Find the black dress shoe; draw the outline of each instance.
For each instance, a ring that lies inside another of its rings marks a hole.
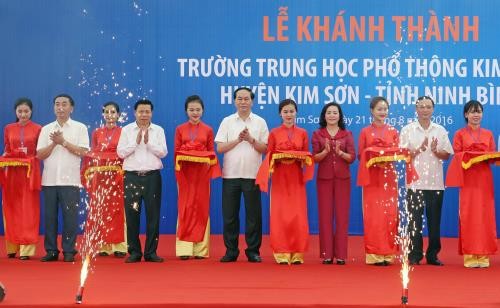
[[[293,261],[292,264],[295,265],[300,265],[303,263],[301,261],[295,260],[297,261]]]
[[[322,264],[333,264],[333,260],[331,259],[324,259],[322,262]]]
[[[189,260],[190,257],[188,256],[180,256],[179,259],[182,260]]]
[[[286,261],[282,261],[277,264],[283,265],[287,265],[290,264]]]
[[[420,261],[410,260],[409,263],[411,265],[420,265]]]
[[[31,258],[28,256],[20,256],[19,259],[22,260],[28,260]]]
[[[147,262],[152,262],[159,263],[164,262],[164,259],[156,255],[152,255],[147,257],[145,255],[144,260]]]
[[[255,263],[260,263],[262,262],[262,258],[258,255],[251,255],[247,257],[248,261],[248,262]]]
[[[206,258],[202,256],[194,256],[194,259],[201,260]]]
[[[10,253],[6,255],[8,256],[6,257],[11,258],[15,258],[16,257],[16,253]]]
[[[373,263],[373,265],[378,266],[385,266],[386,265],[385,261],[380,261],[382,262],[377,262]]]
[[[114,257],[119,258],[124,258],[126,256],[126,252],[115,251],[113,254],[114,254]]]
[[[443,264],[439,259],[434,259],[436,260],[427,260],[427,264],[430,265],[440,266],[444,266],[444,262]]]
[[[110,255],[106,252],[99,252],[98,255],[102,257],[108,256]]]
[[[337,259],[336,262],[337,265],[345,265],[346,264],[345,260],[341,259]]]
[[[225,255],[220,259],[220,262],[224,263],[231,262],[236,262],[238,257],[236,256],[237,257]]]
[[[63,261],[66,262],[74,262],[75,258],[73,254],[64,254],[64,256]]]
[[[56,253],[47,253],[47,254],[39,260],[42,262],[48,262],[57,261],[58,259],[58,254]]]
[[[383,265],[385,266],[389,266],[393,264],[392,263],[388,261],[383,261]]]
[[[136,263],[141,261],[141,257],[143,256],[139,255],[130,255],[125,261],[125,263]]]

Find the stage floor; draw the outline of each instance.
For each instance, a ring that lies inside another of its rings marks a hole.
[[[382,307],[401,306],[401,281],[399,276],[400,264],[384,267],[369,266],[364,264],[363,237],[353,236],[349,238],[349,258],[345,266],[321,264],[318,255],[318,236],[311,236],[310,247],[303,265],[279,265],[274,263],[271,254],[268,237],[264,237],[261,252],[265,262],[257,264],[247,262],[243,252],[237,263],[222,263],[218,261],[224,252],[222,237],[217,235],[211,237],[211,255],[210,259],[181,261],[175,258],[174,247],[175,238],[171,235],[161,235],[158,254],[167,260],[163,263],[147,263],[125,264],[124,260],[111,257],[98,257],[93,265],[85,286],[83,305],[97,307],[157,306],[162,307],[360,307],[377,306]],[[500,307],[500,256],[491,257],[491,267],[486,269],[467,269],[462,266],[462,257],[457,254],[457,239],[443,239],[440,258],[446,265],[442,267],[423,265],[416,266],[410,275],[409,296],[409,307]],[[7,259],[2,237],[0,237],[0,280],[6,287],[7,295],[0,307],[29,306],[74,307],[75,296],[79,283],[81,260],[78,256],[76,263],[53,262],[44,264],[38,260],[44,254],[42,237],[36,257],[30,260]],[[240,237],[240,245],[245,241]]]

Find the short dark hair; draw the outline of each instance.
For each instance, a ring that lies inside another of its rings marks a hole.
[[[422,96],[418,97],[415,103],[416,106],[419,102],[420,102],[424,100],[430,100],[434,108],[435,104],[435,103],[433,99],[429,96],[423,95],[425,96]]]
[[[463,114],[465,120],[468,124],[468,120],[465,116],[466,113],[471,112],[475,112],[479,111],[483,112],[483,106],[479,101],[475,100],[469,100],[464,106]]]
[[[63,93],[60,94],[55,96],[53,100],[54,105],[55,103],[57,98],[62,97],[67,98],[69,101],[72,107],[74,107],[75,104],[73,99],[70,95]]]
[[[234,89],[233,95],[233,99],[236,99],[237,93],[238,92],[241,90],[245,90],[249,92],[250,94],[251,99],[253,100],[255,95],[254,94],[250,88],[246,87],[240,87],[235,90]]]
[[[296,102],[292,99],[288,98],[283,100],[279,103],[279,112],[280,114],[282,110],[285,106],[289,105],[293,105],[294,106],[296,111],[298,112],[298,108]]]
[[[186,112],[188,108],[188,104],[192,102],[196,102],[200,103],[201,106],[204,111],[204,105],[203,101],[200,96],[196,95],[191,95],[187,97],[185,101],[185,110]]]
[[[151,107],[151,111],[153,111],[153,103],[149,100],[145,99],[141,99],[137,101],[134,106],[134,110],[137,110],[138,106],[141,105],[149,105]]]
[[[113,106],[116,110],[118,114],[120,112],[120,108],[118,104],[117,103],[113,101],[108,101],[110,102],[106,102],[103,106],[102,111],[104,113],[106,107],[109,106]]]
[[[324,129],[327,125],[326,116],[326,112],[329,107],[334,106],[338,108],[339,114],[339,118],[338,125],[341,130],[345,130],[345,121],[344,117],[343,112],[340,105],[338,103],[334,102],[329,102],[331,103],[326,104],[323,108],[320,115],[319,126]]]
[[[18,106],[23,105],[25,105],[29,107],[30,111],[33,111],[33,106],[32,102],[29,98],[25,97],[21,97],[16,100],[14,106],[14,110],[16,111]],[[16,116],[16,122],[19,121]],[[31,114],[30,118],[31,120],[31,116],[32,116]]]
[[[387,105],[387,107],[389,107],[389,103],[385,97],[380,96],[376,96],[372,98],[370,102],[370,109],[374,109],[377,104],[381,101],[384,101]]]

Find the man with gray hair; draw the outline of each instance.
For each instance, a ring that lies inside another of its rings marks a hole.
[[[443,161],[449,158],[453,151],[447,132],[444,127],[431,121],[434,108],[434,101],[428,95],[417,98],[416,105],[417,120],[403,127],[400,136],[400,147],[409,149],[411,154],[414,166],[419,176],[418,180],[407,185],[407,200],[409,212],[409,231],[411,240],[409,258],[410,264],[418,265],[423,257],[423,245],[422,232],[424,208],[426,213],[429,239],[429,244],[425,255],[427,264],[440,266],[445,265],[437,258],[441,248],[440,237],[440,227],[444,188]]]

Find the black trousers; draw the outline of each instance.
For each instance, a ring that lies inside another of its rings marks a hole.
[[[140,175],[136,172],[130,171],[125,171],[124,184],[124,201],[127,229],[127,241],[129,254],[135,256],[143,256],[139,237],[140,229],[141,204],[144,200],[146,215],[146,240],[144,252],[144,256],[148,257],[156,255],[156,251],[158,246],[160,213],[161,203],[161,194],[162,182],[161,175],[159,170],[153,170],[144,175]]]
[[[409,189],[407,192],[407,200],[410,214],[409,227],[411,242],[409,257],[410,261],[418,262],[423,258],[423,240],[422,235],[424,208],[427,220],[429,243],[426,253],[426,259],[432,261],[437,260],[441,249],[440,234],[440,228],[443,197],[444,191],[440,190],[413,190]]]
[[[45,228],[44,247],[47,253],[59,253],[57,245],[58,219],[58,209],[61,208],[63,221],[62,234],[62,250],[64,255],[68,254],[72,255],[76,254],[75,246],[78,230],[78,213],[80,209],[79,203],[80,197],[80,189],[76,186],[43,186],[42,189],[44,197],[44,212]]]
[[[223,179],[222,209],[224,226],[223,227],[223,237],[226,248],[226,255],[236,258],[239,254],[238,241],[240,225],[239,217],[241,194],[243,193],[246,215],[246,227],[245,238],[247,245],[245,252],[247,256],[260,254],[259,250],[261,245],[262,237],[262,217],[261,194],[259,187],[255,185],[255,179],[247,179],[240,178],[236,179]]]

